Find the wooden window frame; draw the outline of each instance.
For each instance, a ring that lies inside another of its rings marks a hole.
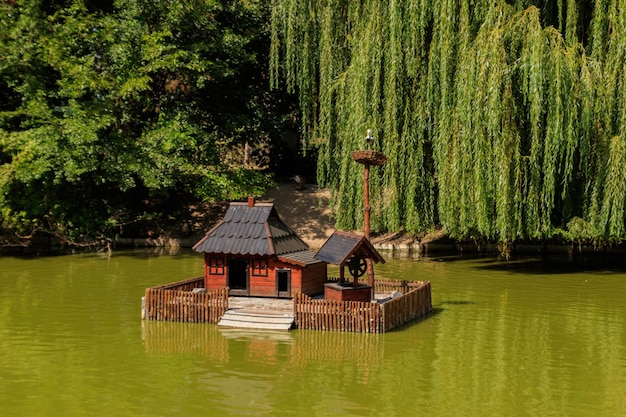
[[[225,263],[224,258],[209,258],[208,268],[209,270],[209,274],[212,275],[224,275],[225,273]]]
[[[254,259],[251,263],[251,272],[253,276],[262,276],[267,277],[269,268],[268,265],[268,261],[265,259]]]

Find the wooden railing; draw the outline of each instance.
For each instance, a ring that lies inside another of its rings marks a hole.
[[[344,301],[337,301],[318,299],[313,299],[306,295],[298,292],[294,298],[294,315],[297,329],[334,330],[356,332],[364,332],[377,333],[381,331],[381,320],[382,316],[381,305],[368,302]]]
[[[375,286],[377,292],[387,291],[385,292],[397,291],[403,293],[403,295],[381,303],[346,301],[335,301],[319,299],[313,299],[306,295],[299,293],[294,297],[294,315],[297,329],[333,330],[340,331],[377,333],[389,331],[410,321],[432,312],[431,290],[430,282],[416,281],[405,281],[379,280]]]
[[[420,282],[420,286],[399,297],[386,302],[381,305],[383,312],[382,331],[386,332],[424,315],[429,314],[432,310],[431,289],[430,282]]]
[[[162,285],[163,286],[154,287],[154,289],[173,290],[187,291],[191,291],[196,288],[204,288],[204,277],[200,276],[186,280]]]
[[[228,288],[224,288],[205,292],[193,292],[193,288],[203,288],[197,285],[197,279],[189,280],[154,288],[148,288],[143,299],[142,314],[142,319],[205,323],[217,323],[228,308]]]
[[[305,294],[297,293],[294,298],[294,313],[297,329],[331,330],[339,331],[377,333],[389,331],[410,321],[432,312],[431,289],[430,282],[408,281],[378,280],[375,287],[377,292],[388,292],[397,291],[404,294],[382,303],[313,299]],[[147,289],[142,306],[142,318],[152,320],[213,323],[217,323],[228,308],[228,288],[207,291],[192,291],[196,288],[203,288],[203,279],[200,277]]]
[[[374,285],[374,291],[375,293],[396,291],[405,294],[415,288],[419,288],[423,283],[422,281],[402,280],[376,279]],[[339,281],[339,277],[328,277],[326,283],[335,283]],[[359,284],[367,284],[367,279],[359,279]]]

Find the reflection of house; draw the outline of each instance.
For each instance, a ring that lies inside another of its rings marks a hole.
[[[231,203],[223,219],[206,234],[194,247],[195,251],[204,253],[204,277],[206,290],[229,287],[231,295],[278,297],[290,298],[294,293],[302,293],[312,295],[323,292],[327,276],[326,263],[314,258],[314,254],[302,240],[286,225],[281,221],[272,203],[256,203],[253,198],[249,198],[247,203]]]

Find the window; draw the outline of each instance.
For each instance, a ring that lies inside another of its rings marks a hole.
[[[212,275],[224,275],[224,259],[222,258],[210,258],[209,261],[209,274]]]
[[[252,263],[252,275],[257,276],[267,276],[268,274],[268,267],[267,260],[253,260]]]

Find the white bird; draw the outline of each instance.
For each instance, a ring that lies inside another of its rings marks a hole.
[[[295,176],[291,178],[296,184],[296,189],[299,190],[303,190],[305,186],[306,182],[305,178],[304,177],[299,175],[295,175]]]

